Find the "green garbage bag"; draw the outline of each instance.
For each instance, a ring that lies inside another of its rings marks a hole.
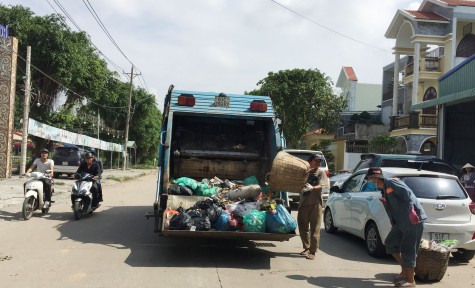
[[[199,182],[191,178],[185,177],[180,177],[182,178],[175,179],[173,182],[183,186],[183,185],[188,187],[192,189],[194,191],[197,189]]]
[[[245,232],[266,232],[266,212],[264,211],[259,211],[254,209],[249,213],[244,215],[243,219],[244,229]]]

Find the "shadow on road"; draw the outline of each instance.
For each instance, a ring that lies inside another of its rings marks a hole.
[[[134,267],[220,267],[250,269],[270,269],[270,259],[274,257],[299,257],[293,254],[271,252],[260,248],[251,241],[244,241],[184,238],[167,238],[158,236],[153,230],[153,220],[147,220],[144,216],[146,212],[150,211],[151,207],[142,207],[138,206],[130,207],[123,206],[109,207],[104,205],[91,215],[85,217],[78,221],[72,220],[60,224],[56,227],[62,236],[57,240],[69,239],[84,243],[96,243],[119,249],[130,249],[130,254],[124,262]],[[272,247],[273,243],[259,243],[267,245]],[[72,211],[69,217],[72,219]]]

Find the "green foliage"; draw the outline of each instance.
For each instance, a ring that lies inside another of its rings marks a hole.
[[[398,154],[397,147],[397,143],[396,138],[388,136],[374,136],[369,142],[369,152],[371,153],[388,154]]]
[[[357,123],[364,124],[382,124],[381,120],[377,117],[374,117],[370,115],[367,111],[364,111],[359,114],[356,113],[351,116],[350,118],[349,125],[353,125]]]
[[[298,147],[298,141],[300,137],[310,130],[315,122],[322,128],[329,132],[333,131],[338,126],[339,120],[338,115],[346,106],[346,101],[342,98],[335,95],[332,90],[332,83],[331,79],[317,69],[311,70],[295,69],[291,70],[282,70],[276,73],[270,71],[267,77],[261,80],[256,84],[261,86],[256,90],[249,92],[246,94],[269,95],[273,102],[274,108],[277,114],[283,120],[283,131],[287,141],[287,146],[292,147]]]
[[[117,73],[108,70],[106,62],[100,57],[86,33],[73,31],[65,24],[65,20],[59,15],[36,16],[30,9],[19,5],[10,7],[0,4],[0,23],[8,25],[10,34],[19,40],[19,55],[25,59],[27,46],[31,46],[31,80],[32,102],[29,116],[46,124],[95,137],[97,136],[97,124],[84,121],[84,115],[97,115],[97,111],[109,128],[116,130],[125,130],[129,90],[129,83],[120,81]],[[155,104],[155,96],[134,87],[132,95],[132,115],[130,123],[129,139],[137,142],[137,157],[140,162],[155,157],[159,137],[161,114]],[[23,114],[23,95],[25,70],[24,61],[19,58],[17,74],[17,89],[15,113],[15,126],[21,128],[19,122]],[[124,140],[102,133],[99,137],[103,140],[123,144]],[[39,147],[52,147],[52,143],[40,138],[32,137]],[[38,102],[43,105],[38,106],[33,104]]]

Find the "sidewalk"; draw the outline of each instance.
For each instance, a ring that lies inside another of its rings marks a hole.
[[[26,177],[20,177],[19,175],[15,175],[10,178],[6,178],[0,179],[0,209],[11,206],[20,205],[23,201],[24,197],[23,190],[23,184],[30,178]],[[107,189],[107,186],[122,182],[153,173],[156,173],[157,169],[130,169],[125,171],[114,169],[105,169],[102,175],[102,186]],[[54,179],[55,184],[54,188],[55,192],[53,196],[53,200],[57,200],[64,197],[69,197],[72,186],[74,182],[74,179],[62,177],[58,179]]]

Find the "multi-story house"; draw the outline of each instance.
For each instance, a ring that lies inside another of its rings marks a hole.
[[[394,53],[395,57],[394,63],[388,67],[392,68],[392,75],[390,69],[385,69],[383,76],[383,115],[390,116],[390,135],[397,138],[407,153],[437,155],[443,158],[443,150],[441,146],[444,140],[444,111],[436,102],[440,95],[439,79],[450,70],[475,53],[475,1],[471,0],[462,1],[450,0],[424,0],[418,10],[398,10],[390,24],[385,35],[386,38],[395,39]]]

